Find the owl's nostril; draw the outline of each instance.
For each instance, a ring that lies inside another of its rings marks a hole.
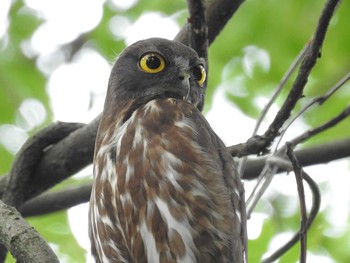
[[[190,78],[190,74],[186,72],[181,72],[178,77],[179,80],[181,81],[188,80]]]

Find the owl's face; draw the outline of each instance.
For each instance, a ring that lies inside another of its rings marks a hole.
[[[121,103],[133,99],[147,98],[151,99],[156,98],[175,98],[187,101],[193,104],[201,110],[202,109],[206,85],[206,73],[204,60],[199,58],[196,52],[192,49],[178,42],[157,38],[148,39],[140,41],[126,48],[119,56],[112,70],[107,97],[112,97]]]

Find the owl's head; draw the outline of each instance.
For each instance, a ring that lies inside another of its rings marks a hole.
[[[194,105],[200,110],[202,110],[206,85],[206,76],[205,61],[198,57],[197,53],[189,47],[179,42],[158,38],[152,38],[137,42],[126,48],[119,56],[114,66],[110,77],[107,98],[114,100],[120,105],[124,102],[135,99],[174,98],[184,100]]]

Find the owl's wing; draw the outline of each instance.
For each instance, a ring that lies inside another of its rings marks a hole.
[[[119,125],[108,138],[108,142],[102,142],[96,150],[94,173],[95,173],[94,191],[91,197],[94,206],[91,217],[92,225],[90,233],[96,250],[102,251],[100,260],[107,259],[116,262],[244,262],[245,236],[245,213],[243,188],[239,179],[232,160],[225,147],[198,110],[192,105],[183,101],[174,99],[156,99],[148,102],[132,112],[129,118]]]
[[[247,219],[246,217],[245,194],[244,188],[239,175],[234,161],[223,142],[212,129],[207,121],[200,112],[192,111],[189,117],[195,124],[194,130],[198,130],[202,131],[198,139],[203,148],[208,149],[209,153],[212,157],[219,165],[221,168],[221,175],[223,178],[228,192],[230,193],[232,208],[236,216],[239,220],[235,222],[234,226],[235,228],[232,247],[232,251],[234,254],[233,258],[236,259],[243,258],[242,262],[247,261],[247,232],[246,223]],[[237,262],[241,262],[238,259]]]

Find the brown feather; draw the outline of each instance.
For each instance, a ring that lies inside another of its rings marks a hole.
[[[99,135],[96,147],[94,174],[95,178],[91,200],[91,230],[93,253],[98,254],[100,262],[145,262],[152,258],[161,262],[183,262],[187,260],[194,262],[243,262],[244,252],[244,241],[240,237],[244,236],[241,219],[242,218],[243,188],[235,170],[233,162],[222,144],[198,110],[192,104],[176,99],[156,99],[149,102],[133,111],[126,121],[123,115],[119,115],[115,125],[106,125],[102,118],[101,129],[105,129]],[[110,149],[115,149],[116,155],[116,164],[110,156]],[[142,133],[137,136],[136,131]],[[128,112],[127,107],[123,112]]]

